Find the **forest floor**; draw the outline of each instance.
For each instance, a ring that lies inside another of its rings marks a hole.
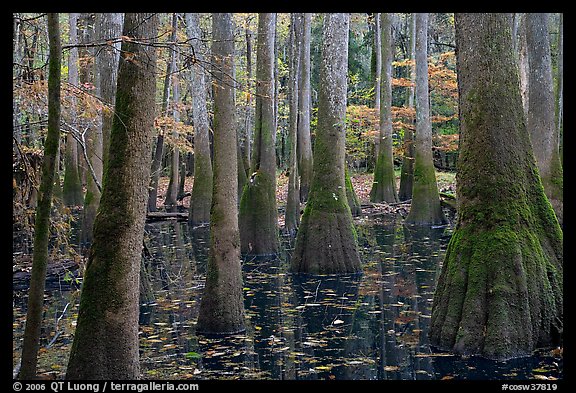
[[[371,189],[374,173],[360,172],[351,172],[351,180],[355,191],[361,204],[369,204],[369,194]],[[437,170],[436,173],[439,191],[448,193],[455,194],[455,172],[451,171],[443,171]],[[277,177],[277,202],[278,206],[285,206],[287,198],[288,177],[286,172],[278,172]],[[161,177],[159,180],[157,205],[160,209],[163,205],[169,181],[169,177]],[[190,193],[193,185],[193,176],[188,176],[186,180],[184,188],[185,193]],[[180,203],[187,209],[189,206],[190,197],[185,197]],[[395,170],[397,184],[397,188],[399,187],[400,177],[400,170]]]

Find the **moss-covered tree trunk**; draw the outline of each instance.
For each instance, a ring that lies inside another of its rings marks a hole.
[[[403,153],[398,197],[400,201],[405,201],[412,198],[414,163],[414,133],[412,128],[409,127],[404,130]],[[415,15],[413,12],[410,17],[410,59],[414,60],[415,56],[416,30]],[[415,90],[414,85],[408,88],[407,101],[407,107],[411,109],[414,108],[414,102]],[[415,85],[416,79],[415,64],[412,64],[410,68],[410,76],[411,82]]]
[[[432,129],[430,115],[428,83],[427,43],[428,31],[428,13],[423,13],[415,13],[416,23],[416,82],[415,93],[416,115],[416,127],[413,183],[412,200],[409,215],[405,218],[405,223],[415,225],[438,225],[447,223],[441,208],[432,153]]]
[[[122,42],[122,55],[119,66],[115,111],[112,128],[108,163],[104,177],[104,185],[98,213],[94,228],[94,237],[83,281],[78,319],[66,375],[67,379],[140,379],[138,330],[139,302],[139,283],[142,247],[150,169],[150,154],[154,116],[156,57],[154,47],[140,44],[134,41],[145,41],[156,37],[158,25],[158,14],[126,13],[122,35],[134,38]]]
[[[560,223],[563,223],[563,171],[560,159],[558,142],[559,138],[558,130],[555,124],[555,101],[548,25],[549,13],[527,13],[525,17],[527,49],[529,68],[529,82],[527,124],[534,152],[545,192],[552,205]]]
[[[381,89],[378,153],[370,197],[370,202],[387,202],[391,203],[399,201],[396,190],[396,182],[394,172],[392,130],[392,64],[393,58],[392,19],[392,15],[388,13],[381,13],[381,46],[382,60],[381,77],[382,81],[380,91]]]
[[[301,25],[300,20],[294,12],[291,16],[289,40],[289,89],[288,93],[289,107],[289,131],[288,140],[289,152],[288,175],[288,186],[286,207],[285,214],[285,230],[291,236],[295,236],[300,220],[300,207],[299,184],[297,152],[298,86],[298,80],[300,60],[300,56],[299,51],[301,47],[296,45],[296,35],[299,33]]]
[[[192,112],[194,127],[194,177],[188,222],[192,226],[209,222],[212,197],[212,166],[209,136],[209,125],[207,105],[206,75],[201,65],[204,58],[200,45],[201,32],[199,22],[199,15],[195,13],[186,13],[187,34],[194,51],[194,55],[199,62],[192,67],[192,80],[190,85],[192,97]]]
[[[48,129],[45,141],[42,165],[42,173],[38,204],[36,209],[32,263],[32,273],[29,286],[26,320],[22,349],[22,356],[20,374],[20,379],[32,379],[36,377],[37,363],[43,313],[43,301],[48,258],[48,250],[50,219],[54,181],[57,163],[56,158],[59,147],[60,125],[61,45],[60,41],[59,14],[50,12],[47,16],[48,35],[50,55],[49,62],[48,89]]]
[[[301,34],[296,36],[297,46],[299,46],[300,60],[300,67],[298,85],[299,92],[298,103],[298,163],[300,179],[300,201],[304,202],[307,200],[311,184],[313,165],[312,147],[310,129],[311,93],[310,82],[311,72],[310,53],[311,31],[311,13],[303,13],[298,15],[302,22],[301,29]]]
[[[356,235],[346,194],[345,175],[345,121],[347,97],[347,71],[349,15],[342,13],[328,13],[323,15],[322,46],[322,56],[320,66],[318,125],[315,143],[315,154],[312,183],[308,200],[296,240],[295,249],[291,262],[293,271],[299,273],[326,274],[353,273],[361,271]]]
[[[65,160],[65,167],[63,187],[63,200],[65,205],[70,206],[80,206],[83,202],[83,194],[81,181],[78,169],[78,143],[70,132],[66,137]],[[70,48],[68,60],[68,83],[73,86],[78,86],[78,48]],[[76,45],[78,41],[77,23],[78,17],[78,13],[69,13],[69,39],[70,45]],[[74,96],[71,100],[70,117],[70,121],[76,125],[77,102]]]
[[[524,120],[518,71],[513,55],[510,23],[511,14],[455,14],[460,114],[460,151],[457,177],[458,221],[449,244],[433,301],[430,337],[432,345],[460,353],[473,354],[499,359],[530,355],[535,348],[558,343],[563,327],[563,235],[550,204],[545,196]]]
[[[276,14],[272,13],[259,13],[258,29],[256,79],[256,104],[254,141],[251,168],[252,173],[244,189],[240,203],[239,222],[242,255],[274,255],[278,252],[279,244],[277,225],[278,217],[276,199],[276,159],[275,155],[276,125],[274,113],[274,50]]]
[[[205,286],[200,306],[196,332],[208,335],[223,335],[245,331],[242,276],[240,257],[240,239],[238,223],[237,195],[237,154],[234,89],[234,80],[230,78],[234,67],[234,46],[232,13],[213,13],[212,18],[213,27],[212,58],[212,73],[217,84],[214,89],[214,172],[210,236],[210,245]]]

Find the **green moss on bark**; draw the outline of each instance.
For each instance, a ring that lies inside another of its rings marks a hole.
[[[242,254],[247,255],[277,255],[279,248],[279,242],[277,224],[278,219],[277,214],[275,184],[275,179],[261,171],[257,171],[251,178],[245,186],[242,195],[239,212],[239,219],[241,250]]]
[[[508,21],[504,14],[456,14],[456,37],[461,49],[457,59],[460,89],[461,135],[457,189],[459,207],[457,226],[449,244],[433,301],[430,337],[432,345],[461,353],[482,355],[490,358],[501,359],[530,355],[535,348],[560,344],[563,328],[563,235],[551,205],[544,192],[525,125]]]

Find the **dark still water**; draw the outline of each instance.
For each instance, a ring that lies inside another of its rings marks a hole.
[[[140,340],[142,372],[144,379],[209,379],[340,380],[513,379],[555,380],[563,378],[563,361],[547,349],[531,357],[500,362],[474,357],[463,357],[435,351],[429,347],[428,334],[433,293],[451,231],[449,227],[413,229],[403,226],[401,217],[387,215],[356,222],[364,270],[363,274],[332,277],[296,276],[289,273],[290,244],[284,239],[286,254],[274,260],[247,259],[243,264],[247,332],[228,338],[209,339],[195,334],[195,325],[204,282],[208,249],[209,233],[205,227],[189,231],[186,223],[172,221],[146,224],[147,253],[142,263],[141,286]],[[53,290],[47,294],[44,338],[40,366],[43,372],[60,379],[64,374],[78,308],[79,292],[75,290]],[[26,292],[14,292],[14,351],[16,360],[21,344]]]

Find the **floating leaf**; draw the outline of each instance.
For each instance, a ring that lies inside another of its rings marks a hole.
[[[196,360],[197,359],[201,359],[202,357],[202,355],[196,352],[189,352],[185,354],[185,357],[188,359]]]

